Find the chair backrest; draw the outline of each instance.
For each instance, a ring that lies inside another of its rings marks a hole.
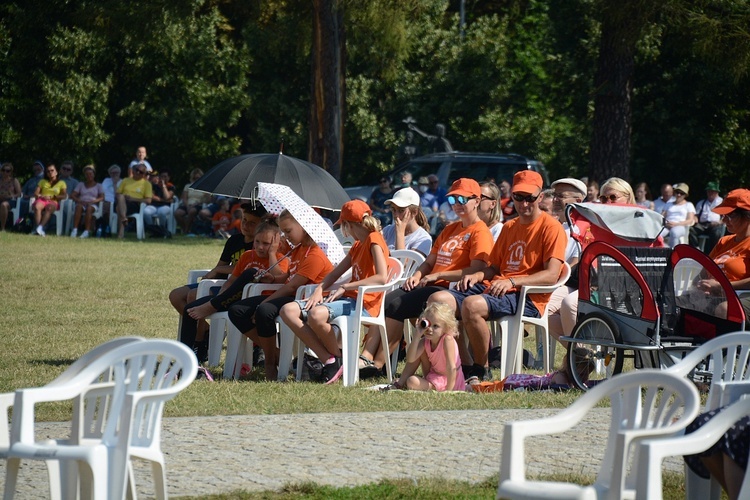
[[[721,406],[727,402],[723,394],[724,389],[729,390],[735,390],[734,385],[726,386],[725,383],[745,383],[750,384],[750,332],[736,332],[718,336],[696,348],[681,361],[664,370],[683,377],[695,376],[697,371],[702,371],[711,377],[709,392],[705,405],[704,411],[715,409]]]
[[[402,249],[404,250],[394,250],[390,252],[390,256],[399,259],[403,266],[402,278],[410,277],[425,260],[425,256],[419,252],[412,250]]]
[[[611,402],[611,418],[607,449],[596,482],[608,485],[610,490],[616,493],[613,497],[623,498],[625,489],[633,490],[635,485],[636,466],[628,462],[633,458],[630,444],[637,444],[641,439],[663,436],[671,436],[681,431],[690,424],[699,413],[700,397],[693,383],[682,377],[660,370],[643,369],[613,378],[595,388],[624,377],[628,379],[605,389]]]

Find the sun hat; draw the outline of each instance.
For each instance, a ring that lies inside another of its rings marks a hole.
[[[420,196],[412,187],[406,187],[397,191],[392,198],[385,201],[385,204],[392,204],[402,208],[414,205],[419,206],[420,204]]]
[[[714,212],[721,215],[725,215],[730,213],[737,209],[747,210],[750,211],[750,190],[746,189],[736,189],[731,191],[730,191],[720,204],[711,210]]]
[[[678,183],[673,185],[673,190],[678,191],[684,192],[686,196],[689,195],[689,186],[685,183]]]
[[[719,192],[720,190],[719,183],[716,181],[711,181],[706,184],[705,191],[714,191]]]
[[[564,178],[553,181],[550,187],[554,188],[557,185],[562,184],[566,184],[574,187],[576,191],[577,191],[584,196],[588,195],[587,194],[587,188],[586,184],[579,180],[574,178]]]
[[[345,221],[361,223],[366,215],[371,215],[372,211],[368,204],[358,199],[347,202],[342,206],[341,215],[336,223],[336,224],[340,224]]]
[[[481,188],[476,180],[468,178],[460,178],[453,182],[450,189],[447,194],[448,195],[471,197],[475,197],[479,198],[481,195]]]
[[[513,178],[512,192],[518,191],[528,193],[533,193],[538,189],[542,189],[543,185],[543,181],[540,174],[531,170],[523,170],[516,172]]]

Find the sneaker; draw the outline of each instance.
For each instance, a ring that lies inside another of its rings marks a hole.
[[[89,238],[90,234],[89,231],[85,230],[84,230],[80,238],[84,239],[85,238]]]
[[[329,364],[325,364],[323,367],[323,382],[327,385],[331,384],[335,382],[340,378],[343,373],[343,369],[342,360],[340,357],[335,357],[333,362]]]
[[[35,231],[36,234],[45,238],[46,234],[42,226],[40,225],[38,225]]]
[[[77,237],[78,233],[78,232],[77,228],[74,228],[71,232],[70,237],[74,238]]]

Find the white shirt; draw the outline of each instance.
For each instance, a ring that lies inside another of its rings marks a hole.
[[[720,222],[721,216],[711,210],[724,201],[722,197],[718,196],[711,202],[706,199],[700,200],[696,206],[696,213],[698,217],[698,222],[703,223]]]
[[[405,249],[414,250],[418,251],[426,256],[430,253],[432,242],[431,235],[420,226],[416,230],[409,234],[405,235]],[[396,236],[395,226],[392,224],[385,226],[382,230],[383,237],[388,246],[389,250],[395,250]]]
[[[675,197],[673,195],[667,202],[663,201],[661,197],[657,198],[654,202],[654,211],[661,214],[663,213],[669,203],[673,203],[675,201]]]

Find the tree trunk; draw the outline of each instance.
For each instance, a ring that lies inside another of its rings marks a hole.
[[[631,133],[632,129],[631,114],[632,89],[634,70],[635,38],[629,28],[606,17],[603,21],[597,71],[595,77],[594,113],[590,157],[590,178],[601,182],[613,176],[617,176],[629,181],[630,173]]]
[[[311,96],[308,157],[310,161],[324,168],[337,180],[341,178],[341,163],[343,155],[343,124],[345,116],[345,37],[342,6],[340,0],[313,0],[313,26]]]

